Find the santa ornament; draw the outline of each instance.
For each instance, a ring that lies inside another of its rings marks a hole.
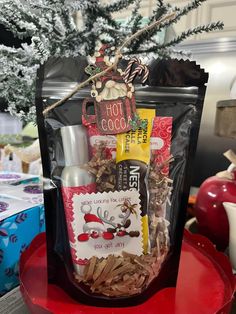
[[[102,220],[97,216],[96,215],[91,213],[92,208],[88,205],[85,205],[81,207],[81,211],[84,215],[84,220],[85,222],[83,226],[83,233],[81,233],[78,237],[78,241],[82,242],[87,241],[90,239],[88,238],[93,238],[95,239],[101,236],[101,235],[106,229],[104,225]]]
[[[105,230],[105,228],[101,219],[95,215],[93,214],[87,213],[89,214],[85,214],[84,217],[85,223],[83,227],[83,231],[86,232],[90,233],[94,231],[101,232]]]
[[[98,79],[93,81],[91,93],[91,98],[86,98],[83,103],[83,123],[86,125],[96,123],[101,134],[115,134],[128,132],[132,127],[132,122],[136,117],[136,105],[134,93],[134,87],[132,83],[136,75],[143,75],[142,80],[142,84],[148,79],[148,70],[146,66],[142,64],[140,60],[136,58],[130,59],[130,61],[125,72],[118,68],[111,69]],[[105,51],[109,48],[107,45],[103,45],[95,54],[96,61],[94,65],[89,65],[85,70],[90,76],[105,70],[112,65],[112,64],[108,56],[105,56]],[[89,115],[87,112],[87,107],[93,103],[95,115]],[[132,72],[132,70],[136,63],[137,65]]]

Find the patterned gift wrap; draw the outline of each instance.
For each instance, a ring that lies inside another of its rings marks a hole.
[[[21,173],[5,171],[0,171],[0,185],[3,184],[12,184],[16,185],[19,184],[23,184],[27,183],[32,182],[36,183],[39,182],[39,177],[38,175],[34,175]],[[1,193],[1,189],[0,191]]]
[[[0,186],[0,195],[8,197],[25,201],[36,205],[39,204],[43,204],[43,189],[41,184],[33,182],[26,182],[28,183],[20,184],[15,186],[5,185]]]
[[[2,295],[9,291],[19,284],[18,273],[18,267],[20,255],[28,246],[36,235],[41,232],[45,231],[44,216],[44,209],[43,205],[34,205],[28,202],[3,196],[0,195],[0,295]]]

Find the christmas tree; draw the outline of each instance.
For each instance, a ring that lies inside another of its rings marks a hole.
[[[27,39],[27,43],[23,43],[19,48],[0,45],[0,96],[8,101],[8,111],[25,121],[35,121],[35,113],[34,101],[35,93],[35,84],[37,69],[50,57],[75,57],[81,55],[93,55],[97,41],[105,42],[117,47],[127,38],[142,28],[143,16],[138,12],[143,2],[139,0],[119,0],[113,1],[109,4],[104,4],[99,0],[79,0],[75,1],[59,0],[0,0],[1,13],[0,23],[16,37],[22,40]],[[222,28],[224,23],[217,22],[187,30],[169,42],[162,44],[158,41],[158,32],[177,22],[181,17],[198,8],[205,0],[194,0],[182,8],[174,7],[162,0],[156,0],[156,7],[148,18],[148,25],[172,11],[176,13],[174,19],[168,20],[137,37],[125,48],[124,55],[142,55],[153,54],[157,57],[170,56],[176,53],[173,47],[189,36]],[[113,14],[124,9],[130,10],[130,15],[123,24],[114,18]],[[83,25],[79,30],[76,24],[75,17],[75,12],[80,12],[83,19]],[[132,5],[132,10],[128,7]]]

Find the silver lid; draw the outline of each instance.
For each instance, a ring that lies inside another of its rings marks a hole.
[[[68,166],[79,166],[84,164],[88,162],[88,144],[86,130],[84,126],[80,125],[74,125],[72,126],[66,126],[61,128],[61,133],[64,153],[65,161],[65,165]]]

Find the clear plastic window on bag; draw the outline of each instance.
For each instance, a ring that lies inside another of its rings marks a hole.
[[[92,91],[95,98],[91,98],[89,87],[82,89],[70,99],[43,115],[43,110],[63,97],[76,85],[76,81],[83,81],[86,77],[84,70],[87,66],[84,57],[76,59],[52,60],[41,69],[39,76],[37,98],[37,110],[44,174],[47,183],[44,188],[47,227],[48,271],[49,281],[58,284],[79,301],[95,305],[116,306],[129,306],[142,302],[163,287],[174,286],[176,282],[184,222],[191,177],[193,156],[195,152],[207,79],[207,74],[193,62],[173,60],[156,60],[149,65],[150,74],[145,86],[138,82],[128,87],[120,81],[111,79],[98,83]],[[69,73],[52,72],[61,62]],[[134,114],[130,120],[129,109]],[[137,109],[132,108],[134,100]]]

